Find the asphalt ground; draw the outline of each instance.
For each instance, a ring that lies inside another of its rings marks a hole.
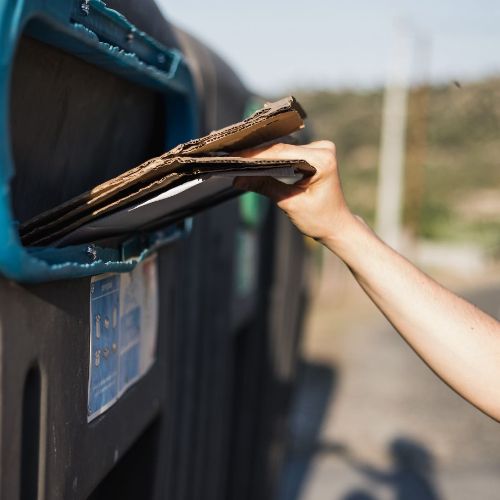
[[[322,279],[311,308],[303,345],[299,381],[290,422],[289,452],[278,500],[427,500],[500,500],[500,425],[468,404],[433,374],[400,337],[366,297],[343,265],[330,255],[326,255]],[[496,317],[500,317],[500,274],[497,268],[471,272],[463,271],[435,277]]]

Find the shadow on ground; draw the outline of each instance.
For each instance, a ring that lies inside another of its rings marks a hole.
[[[300,500],[303,488],[307,483],[309,473],[315,457],[327,455],[334,456],[346,464],[359,475],[373,484],[382,484],[390,489],[397,500],[440,500],[435,484],[435,460],[429,449],[417,441],[406,437],[397,437],[387,445],[392,465],[387,469],[378,468],[357,459],[343,442],[326,442],[321,439],[321,430],[326,413],[333,409],[338,381],[338,370],[332,365],[308,363],[302,362],[299,372],[300,385],[295,399],[290,432],[290,448],[284,474],[284,480],[278,496],[279,500]],[[378,500],[368,489],[354,488],[342,496],[342,500]]]
[[[497,500],[500,489],[500,433],[498,424],[482,414],[452,391],[421,361],[370,302],[345,268],[334,258],[326,258],[321,287],[312,305],[302,347],[303,358],[290,423],[289,451],[277,500],[469,500],[474,497],[483,500]],[[482,275],[438,277],[439,281],[457,291],[467,299],[495,317],[500,318],[500,279],[494,269]]]
[[[389,446],[392,465],[389,470],[379,469],[368,464],[358,462],[346,453],[345,458],[353,468],[374,483],[381,483],[390,488],[396,500],[437,500],[441,497],[437,494],[437,488],[435,484],[435,461],[433,455],[426,447],[414,440],[402,437],[392,440]],[[377,498],[366,491],[354,489],[344,495],[343,500],[373,500]]]

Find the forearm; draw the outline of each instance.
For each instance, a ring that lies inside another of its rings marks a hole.
[[[333,236],[323,239],[323,243],[346,263],[359,283],[373,301],[403,337],[437,374],[465,398],[495,419],[500,420],[500,391],[498,387],[500,380],[500,323],[434,281],[385,244],[362,222],[349,214],[346,218],[341,231],[337,231]]]
[[[378,307],[412,347],[436,373],[466,399],[500,422],[500,362],[500,323],[441,286],[379,240],[369,228],[351,214],[345,202],[338,173],[334,143],[319,141],[302,147],[280,144],[244,153],[246,157],[289,159],[303,159],[316,168],[316,173],[290,186],[269,178],[252,178],[238,179],[234,187],[258,192],[273,199],[303,233],[321,241],[347,264],[360,284]]]

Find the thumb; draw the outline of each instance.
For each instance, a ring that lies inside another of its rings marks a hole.
[[[276,203],[297,194],[298,188],[292,185],[288,185],[272,177],[266,176],[255,176],[241,177],[241,176],[234,179],[233,184],[234,188],[258,193],[270,198]]]

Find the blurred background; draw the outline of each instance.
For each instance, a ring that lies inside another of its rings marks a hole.
[[[308,128],[312,138],[335,141],[345,193],[352,210],[365,218],[386,240],[437,279],[498,318],[500,314],[500,50],[500,3],[494,0],[421,2],[402,0],[340,2],[324,0],[234,3],[228,0],[168,2],[158,1],[166,16],[219,51],[256,93],[270,99],[290,94],[297,96],[309,115]],[[389,326],[335,257],[314,247],[320,258],[303,346],[298,388],[290,422],[289,455],[279,499],[443,499],[500,499],[500,431],[498,425],[464,402],[431,373]]]

